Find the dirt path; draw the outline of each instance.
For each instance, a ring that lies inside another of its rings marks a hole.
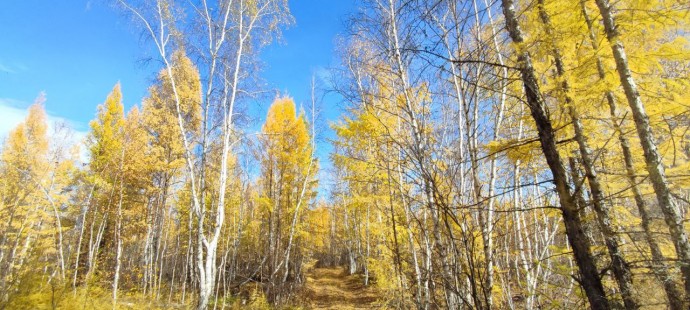
[[[381,307],[375,303],[379,298],[375,289],[370,286],[368,287],[364,286],[361,276],[350,276],[341,268],[310,268],[307,274],[307,280],[305,294],[306,303],[309,309],[377,309]]]

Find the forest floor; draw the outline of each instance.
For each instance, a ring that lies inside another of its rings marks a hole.
[[[376,309],[381,308],[377,301],[380,297],[376,289],[371,286],[363,286],[363,278],[359,275],[349,275],[342,267],[328,268],[322,268],[310,267],[306,275],[307,279],[304,294],[304,301],[308,309]]]

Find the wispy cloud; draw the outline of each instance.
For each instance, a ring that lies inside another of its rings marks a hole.
[[[13,74],[17,72],[16,71],[12,69],[8,66],[4,64],[0,63],[0,72]]]
[[[12,63],[0,61],[0,73],[13,74],[29,70],[28,69],[28,68],[25,64],[18,62],[14,62]]]
[[[19,62],[15,62],[17,63],[14,63],[14,67],[18,70],[15,71],[28,71],[29,69],[29,67],[23,63]]]
[[[316,77],[317,81],[328,88],[332,88],[332,74],[330,70],[324,67],[320,66],[314,70],[313,75]]]
[[[13,107],[11,108],[25,109],[22,107],[28,107],[29,103],[24,101],[11,98],[0,98],[0,106]]]

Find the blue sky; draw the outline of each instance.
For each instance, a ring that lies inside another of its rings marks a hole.
[[[116,82],[121,82],[125,109],[137,105],[146,94],[146,90],[159,68],[156,62],[144,64],[140,61],[151,55],[149,48],[141,39],[140,32],[122,12],[113,8],[108,1],[94,0],[47,1],[43,0],[9,0],[0,2],[0,137],[2,137],[23,118],[26,109],[42,90],[47,94],[46,109],[52,120],[65,120],[81,135],[88,130],[88,122],[95,116],[97,104],[101,104]],[[298,104],[309,105],[311,76],[323,73],[337,62],[334,56],[336,36],[343,31],[345,18],[354,8],[353,0],[293,0],[288,3],[296,23],[283,32],[283,40],[264,49],[261,58],[265,66],[261,75],[270,88],[291,95]],[[328,96],[323,104],[322,129],[339,114],[336,96]],[[263,121],[268,102],[254,109],[255,117]],[[321,142],[319,156],[324,161],[330,148]]]
[[[152,68],[144,68],[136,63],[145,55],[140,48],[137,34],[130,30],[126,20],[108,6],[84,1],[52,1],[27,0],[23,1],[3,1],[0,5],[0,107],[0,120],[5,130],[14,120],[6,120],[8,108],[25,109],[42,90],[47,94],[46,109],[51,116],[63,118],[71,122],[75,130],[87,130],[89,121],[95,114],[96,106],[101,103],[117,81],[121,80],[125,97],[125,102],[128,107],[138,102],[145,93]]]

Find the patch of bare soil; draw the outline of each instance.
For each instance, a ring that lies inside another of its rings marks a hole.
[[[308,270],[305,290],[303,295],[305,306],[309,309],[379,309],[381,305],[377,305],[377,301],[380,297],[376,289],[371,286],[364,286],[362,277],[355,275],[349,275],[346,271],[341,268],[315,268],[313,267]]]

